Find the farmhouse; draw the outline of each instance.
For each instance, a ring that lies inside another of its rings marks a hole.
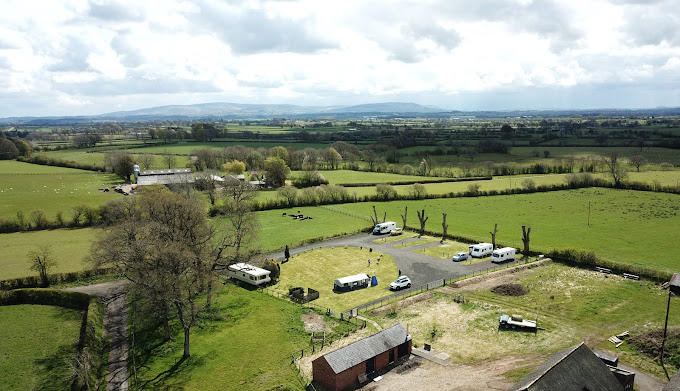
[[[366,380],[366,376],[385,369],[398,360],[406,358],[410,355],[412,347],[411,337],[403,325],[398,324],[373,335],[321,356],[312,362],[313,374],[313,379],[333,391],[337,391],[357,385]]]
[[[580,344],[556,353],[522,379],[509,390],[514,391],[550,391],[554,390],[569,391],[598,390],[603,391],[621,391],[625,389],[619,382],[608,366],[587,347],[584,342]]]
[[[142,186],[156,184],[160,184],[165,185],[169,184],[192,183],[195,181],[194,175],[191,171],[191,169],[185,168],[181,168],[177,169],[150,170],[140,171],[135,170],[135,176],[138,186]]]

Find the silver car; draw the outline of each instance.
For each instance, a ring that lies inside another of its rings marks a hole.
[[[466,253],[460,252],[462,253],[458,253],[453,256],[452,260],[456,262],[464,261],[468,259],[468,254]]]

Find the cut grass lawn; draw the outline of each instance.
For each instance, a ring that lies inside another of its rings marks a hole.
[[[496,238],[496,244],[521,247],[521,225],[526,224],[532,228],[531,247],[533,251],[546,252],[553,248],[576,248],[592,250],[600,257],[618,262],[672,272],[677,271],[676,253],[680,252],[680,243],[674,237],[676,228],[680,225],[680,195],[597,188],[585,189],[516,195],[412,201],[398,201],[379,203],[363,203],[336,205],[335,209],[366,216],[372,215],[372,205],[376,205],[379,216],[387,211],[387,220],[398,221],[406,205],[411,209],[424,209],[429,219],[425,228],[436,233],[441,232],[441,212],[448,212],[450,227],[448,233],[481,242],[490,240],[489,230],[498,222],[499,231]],[[412,217],[407,225],[414,229],[419,222]],[[650,256],[649,248],[664,249]],[[589,202],[591,207],[590,228],[588,224],[588,210]]]
[[[416,250],[416,252],[442,259],[450,260],[457,253],[468,253],[469,248],[469,244],[454,241],[448,240],[439,246],[423,248],[425,249]],[[468,265],[468,260],[463,263]],[[481,259],[484,261],[485,259]]]
[[[398,247],[403,248],[408,247],[412,247],[416,246],[435,242],[439,240],[439,239],[434,238],[430,237],[423,237],[422,239],[414,241],[404,242],[400,244],[397,244],[393,247]]]
[[[0,389],[9,391],[40,390],[51,390],[58,391],[70,389],[71,381],[67,361],[75,355],[83,314],[79,311],[50,306],[36,305],[14,305],[10,306],[0,306],[0,329],[2,333],[0,340],[0,371],[2,378]]]
[[[105,193],[98,190],[120,182],[119,178],[112,174],[98,174],[90,171],[44,166],[18,162],[0,162],[0,208],[0,219],[17,219],[17,212],[23,212],[26,220],[29,221],[31,211],[38,209],[44,210],[49,220],[54,220],[57,212],[63,212],[64,218],[69,222],[71,209],[76,205],[98,206],[108,201],[122,197],[120,194],[113,192]],[[11,173],[4,172],[1,168],[7,168]]]
[[[299,286],[306,288],[310,287],[320,292],[320,298],[312,302],[316,305],[336,311],[344,311],[365,303],[390,295],[389,285],[397,276],[398,270],[392,256],[375,251],[369,252],[369,248],[348,247],[315,249],[292,256],[290,261],[281,265],[281,278],[276,288],[284,293],[288,293],[288,288]],[[376,275],[379,285],[344,293],[334,293],[333,288],[335,279],[361,273],[365,273],[369,276]],[[376,259],[381,254],[382,258],[378,266]],[[368,266],[369,257],[372,263]]]
[[[607,351],[620,357],[622,361],[661,377],[661,368],[652,360],[634,351],[626,343],[617,350],[606,338],[628,330],[634,335],[663,326],[666,309],[667,292],[648,282],[626,280],[618,276],[602,274],[552,263],[544,266],[506,275],[498,280],[493,280],[463,289],[445,287],[423,300],[402,308],[395,307],[397,313],[384,309],[373,311],[373,317],[385,327],[398,322],[407,323],[415,344],[431,343],[436,350],[449,353],[456,362],[471,364],[494,360],[502,356],[527,358],[537,365],[550,354],[583,341],[592,349]],[[510,331],[498,332],[498,312],[501,308],[503,313],[520,314],[532,320],[538,314],[539,326],[546,328],[536,334]],[[530,292],[526,295],[517,297],[496,295],[489,290],[500,283],[518,282]],[[670,324],[680,323],[680,312],[671,310]],[[462,293],[468,304],[454,303],[454,293]]]
[[[377,243],[378,244],[395,242],[400,240],[404,240],[416,237],[417,235],[418,234],[410,233],[402,233],[401,235],[389,236],[385,236],[379,239],[373,240],[373,243]]]
[[[50,272],[59,273],[72,272],[87,269],[87,265],[83,263],[83,258],[89,254],[91,243],[94,239],[97,231],[90,228],[83,228],[79,229],[66,229],[0,234],[0,280],[36,275],[38,274],[30,270],[30,264],[27,257],[27,253],[35,248],[40,244],[50,244],[57,266]]]
[[[404,175],[389,173],[381,173],[346,170],[325,170],[320,172],[329,182],[330,184],[353,183],[377,183],[396,182],[413,181],[436,180],[440,180],[444,178],[409,175]],[[291,177],[300,176],[304,171],[291,171]]]
[[[183,332],[177,323],[173,325],[174,340],[167,343],[161,343],[162,330],[149,331],[137,324],[137,385],[131,379],[131,386],[138,386],[142,389],[223,390],[256,390],[279,389],[297,390],[304,388],[297,380],[290,364],[292,353],[308,346],[309,336],[305,331],[301,316],[307,311],[295,304],[265,294],[228,284],[214,298],[214,311],[191,331],[191,358],[181,361],[183,350]]]

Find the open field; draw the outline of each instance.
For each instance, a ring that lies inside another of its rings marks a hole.
[[[95,164],[103,166],[105,161],[105,152],[78,150],[60,150],[41,153],[44,155],[52,158],[69,161],[73,161],[82,164]],[[133,154],[136,160],[139,154],[146,153],[161,153],[165,150],[156,151],[159,147],[151,146],[147,148],[133,148],[128,151]],[[151,169],[158,169],[167,168],[160,155],[154,155],[154,161],[150,168]],[[176,162],[173,168],[185,167],[190,162],[188,156],[176,156]]]
[[[306,289],[312,288],[320,292],[320,298],[312,302],[316,305],[339,312],[344,311],[364,303],[390,295],[389,284],[396,278],[398,271],[392,256],[375,251],[370,253],[368,248],[348,247],[344,248],[325,248],[312,250],[292,256],[288,262],[281,265],[281,277],[277,289],[287,294],[289,287],[301,286]],[[375,274],[379,285],[350,292],[340,293],[333,292],[334,279],[365,272],[370,277]],[[379,266],[376,260],[378,256],[382,256]],[[368,266],[369,257],[372,263]]]
[[[162,333],[148,333],[141,332],[136,336],[138,353],[137,362],[138,385],[143,389],[228,390],[302,389],[289,365],[292,353],[307,346],[309,338],[304,329],[301,317],[307,311],[298,305],[264,294],[228,284],[215,296],[212,315],[191,331],[191,358],[182,361],[183,336],[181,327],[176,323],[173,328],[174,341],[160,345]],[[134,380],[131,380],[131,390],[135,385]]]
[[[415,181],[420,181],[436,179],[443,179],[441,178],[425,176],[405,175],[386,173],[381,173],[346,170],[324,170],[319,172],[328,180],[330,184],[357,183],[381,183],[392,182]],[[290,176],[293,177],[301,175],[304,171],[293,171]]]
[[[120,182],[119,178],[112,174],[97,174],[89,171],[37,165],[17,162],[0,162],[0,219],[15,219],[19,211],[23,212],[27,221],[32,210],[41,209],[45,212],[49,220],[54,220],[56,213],[62,210],[65,218],[69,218],[70,212],[73,207],[79,205],[98,206],[108,201],[122,196],[114,192],[104,193],[97,190]]]
[[[502,196],[375,203],[363,203],[336,205],[335,209],[366,216],[372,214],[371,206],[375,204],[379,215],[387,211],[387,220],[399,221],[405,206],[409,206],[408,228],[420,228],[414,210],[424,209],[429,218],[425,229],[441,233],[442,212],[448,212],[449,233],[479,241],[490,241],[489,232],[497,221],[499,229],[496,239],[497,244],[521,247],[521,224],[532,226],[531,250],[545,252],[553,248],[571,247],[592,250],[600,257],[614,261],[668,271],[677,271],[675,254],[680,248],[673,235],[676,227],[680,225],[680,195],[594,188],[567,191]],[[666,249],[650,255],[649,248]],[[590,227],[588,227],[588,209],[589,201],[591,206]]]
[[[56,273],[77,271],[89,268],[83,262],[83,258],[89,254],[90,246],[96,235],[96,230],[89,228],[65,229],[0,234],[0,280],[36,275],[38,274],[30,270],[30,264],[27,257],[27,253],[35,248],[40,244],[50,244],[57,267],[51,271]]]
[[[51,390],[58,391],[69,389],[71,381],[67,361],[75,355],[82,317],[82,312],[58,307],[38,305],[13,305],[11,306],[0,306],[0,329],[2,333],[0,340],[0,371],[3,375],[0,384],[0,390],[12,391],[37,390]]]
[[[415,344],[431,343],[435,350],[449,353],[456,363],[477,364],[506,356],[510,359],[522,357],[526,361],[518,364],[525,368],[513,376],[521,377],[545,359],[550,354],[583,341],[592,349],[604,350],[621,357],[621,361],[661,377],[661,367],[649,358],[632,350],[626,342],[617,350],[606,338],[628,330],[634,335],[662,327],[666,309],[667,292],[648,282],[640,282],[556,264],[547,265],[509,274],[463,288],[445,287],[408,305],[402,303],[400,308],[392,307],[375,310],[372,314],[384,327],[399,322],[408,324]],[[511,331],[497,332],[499,309],[504,313],[519,314],[533,320],[538,313],[539,326],[546,328],[536,334]],[[515,297],[495,295],[489,290],[499,284],[519,283],[529,291],[528,295]],[[462,304],[453,302],[453,293],[462,293],[468,303]],[[670,324],[680,323],[680,312],[671,310]]]
[[[135,154],[144,153],[163,153],[167,152],[173,154],[190,155],[193,150],[204,148],[220,149],[231,146],[241,145],[246,147],[259,148],[272,148],[277,146],[290,147],[297,149],[303,149],[309,147],[319,149],[328,148],[330,144],[320,143],[310,143],[290,141],[260,141],[249,139],[247,140],[221,141],[209,142],[188,142],[173,144],[159,145],[142,148],[129,149],[128,152]]]

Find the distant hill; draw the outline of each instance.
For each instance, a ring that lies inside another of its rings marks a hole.
[[[413,103],[388,102],[386,103],[364,104],[359,105],[335,108],[324,111],[328,113],[392,113],[396,114],[401,113],[435,113],[448,111],[441,108],[430,106],[425,106]]]
[[[154,107],[131,111],[123,111],[104,114],[97,117],[114,118],[139,117],[146,117],[150,116],[159,117],[208,117],[239,116],[246,117],[251,116],[255,117],[266,116],[310,114],[322,112],[331,107],[301,106],[286,104],[244,104],[215,102],[217,103],[210,103],[187,105],[174,105]]]

